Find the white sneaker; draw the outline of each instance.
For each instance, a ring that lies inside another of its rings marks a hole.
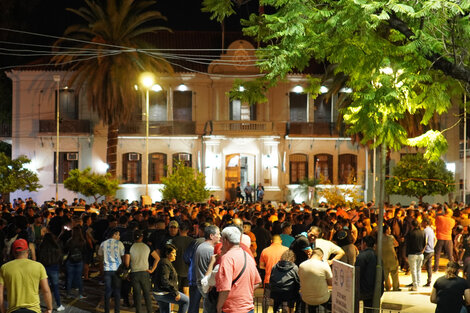
[[[66,310],[64,309],[66,308],[62,305],[61,305],[55,310],[59,312]]]

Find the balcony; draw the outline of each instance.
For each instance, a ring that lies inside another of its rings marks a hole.
[[[195,135],[195,123],[192,121],[149,121],[149,135]],[[145,135],[145,121],[136,121],[120,127],[119,132],[120,135]]]
[[[289,136],[297,136],[295,135],[304,136],[312,136],[327,137],[331,136],[336,137],[340,136],[343,137],[344,135],[344,129],[342,128],[338,131],[336,123],[322,122],[288,122],[286,131]]]
[[[246,120],[242,121],[208,121],[205,125],[204,129],[204,133],[208,135],[244,135],[248,136],[253,135],[264,135],[283,134],[285,128],[284,123],[275,123],[271,122],[253,121]]]
[[[60,134],[78,134],[82,133],[89,134],[91,131],[91,124],[89,120],[61,120],[59,127]],[[39,120],[39,132],[44,134],[47,133],[56,133],[56,120]]]

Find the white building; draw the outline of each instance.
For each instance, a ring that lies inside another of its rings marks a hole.
[[[303,200],[296,191],[300,178],[325,176],[334,184],[346,184],[348,177],[354,176],[364,191],[366,201],[372,199],[371,153],[338,131],[337,122],[338,112],[334,99],[327,102],[321,96],[314,100],[301,90],[308,84],[304,74],[294,74],[268,91],[266,103],[250,106],[238,101],[230,101],[227,94],[236,78],[249,77],[259,72],[254,63],[253,45],[243,40],[234,40],[220,57],[208,66],[192,65],[175,66],[175,75],[159,76],[158,81],[164,91],[150,94],[150,111],[149,163],[145,163],[145,114],[137,113],[133,122],[119,128],[117,159],[117,176],[123,184],[116,197],[134,200],[145,194],[145,184],[148,178],[150,196],[153,201],[161,200],[161,179],[172,166],[174,159],[178,159],[205,173],[207,185],[218,199],[229,199],[228,188],[240,181],[243,187],[248,181],[253,185],[263,184],[265,189],[265,200]],[[56,111],[56,89],[60,88],[59,167],[59,197],[69,199],[79,196],[65,189],[62,183],[70,169],[91,167],[94,171],[103,173],[107,171],[106,157],[107,129],[88,108],[83,90],[79,95],[67,83],[70,73],[49,68],[13,69],[6,74],[13,82],[12,127],[12,156],[27,155],[32,161],[31,168],[37,171],[43,188],[30,196],[40,203],[55,196]],[[205,48],[220,47],[220,33],[178,32],[164,35],[163,47],[180,47],[185,38],[192,40],[185,45],[194,44]],[[457,173],[461,173],[461,163],[458,157],[457,140],[450,140],[450,150],[446,157],[456,164]],[[11,198],[26,197],[29,193],[19,191],[11,194]],[[54,79],[54,75],[60,75],[59,85]]]

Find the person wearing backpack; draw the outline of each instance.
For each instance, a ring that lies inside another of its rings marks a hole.
[[[85,298],[83,291],[82,270],[83,272],[83,259],[86,246],[86,242],[83,236],[82,230],[80,225],[73,227],[71,237],[65,244],[65,249],[67,253],[66,267],[67,273],[66,291],[67,297],[71,297],[71,291],[72,285],[77,286],[79,290],[78,298],[81,299]]]

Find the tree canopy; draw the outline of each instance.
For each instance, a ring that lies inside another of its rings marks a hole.
[[[469,52],[470,44],[470,1],[425,0],[421,1],[396,0],[392,1],[336,0],[261,0],[260,5],[268,7],[271,14],[252,14],[249,20],[243,20],[244,32],[260,41],[263,47],[257,51],[259,68],[265,74],[262,80],[269,84],[284,78],[294,70],[302,70],[312,62],[335,65],[335,74],[346,76],[345,86],[352,88],[351,101],[344,111],[344,121],[350,125],[349,132],[362,134],[363,143],[372,142],[375,136],[376,144],[397,149],[404,144],[428,148],[427,158],[435,160],[448,148],[441,130],[428,128],[424,136],[409,140],[407,129],[399,122],[410,115],[420,115],[419,124],[428,125],[435,116],[446,112],[452,104],[452,97],[463,93],[470,82]],[[234,1],[204,1],[203,9],[212,13],[212,18],[220,21],[234,13]]]
[[[455,182],[453,173],[446,169],[445,163],[440,159],[434,162],[427,163],[421,153],[414,155],[405,155],[397,164],[393,169],[393,176],[386,181],[386,190],[388,194],[396,194],[419,198],[420,202],[424,196],[431,195],[445,195],[455,190]]]
[[[183,162],[177,162],[175,167],[173,167],[172,173],[167,177],[162,178],[162,182],[164,186],[162,189],[163,199],[171,201],[172,199],[176,199],[178,201],[183,201],[198,202],[206,200],[209,196],[209,190],[205,188],[205,178],[204,174],[195,170],[191,167],[185,166]]]
[[[138,110],[141,104],[141,100],[135,90],[135,85],[139,84],[139,77],[143,72],[162,73],[172,72],[172,67],[163,58],[152,55],[156,50],[143,40],[143,35],[167,29],[158,25],[158,20],[166,19],[159,12],[152,9],[156,1],[148,0],[113,0],[99,1],[85,0],[86,6],[79,9],[67,9],[84,19],[84,23],[70,26],[66,29],[64,36],[72,39],[60,39],[55,44],[56,50],[63,51],[55,56],[53,60],[56,64],[70,64],[73,71],[69,84],[81,88],[85,86],[88,105],[108,127],[108,143],[107,162],[110,166],[110,172],[115,176],[116,168],[115,148],[117,133],[117,126],[128,122]],[[84,53],[71,53],[69,50],[79,48]],[[151,52],[145,48],[152,48]]]
[[[94,197],[95,203],[101,196],[114,196],[119,188],[119,181],[116,179],[112,179],[111,174],[109,173],[103,174],[99,174],[91,172],[91,168],[88,167],[82,171],[78,169],[70,170],[68,178],[64,182],[64,187],[72,191],[80,193],[85,196],[90,197]]]
[[[8,193],[13,192],[17,190],[21,190],[36,191],[43,187],[39,183],[39,179],[36,173],[28,169],[27,165],[32,161],[25,156],[21,156],[15,159],[12,159],[6,155],[2,151],[0,154],[0,193]]]

